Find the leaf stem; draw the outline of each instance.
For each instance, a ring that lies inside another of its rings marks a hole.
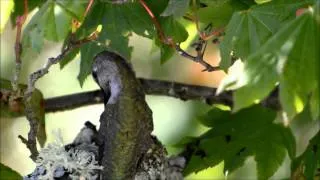
[[[14,92],[16,92],[16,96],[20,96],[20,92],[19,88],[18,83],[19,78],[21,69],[21,56],[22,52],[21,37],[22,27],[24,23],[26,20],[28,13],[28,0],[24,0],[24,13],[22,16],[18,16],[16,20],[16,25],[17,29],[16,34],[16,39],[14,48],[15,50],[15,69],[12,81],[12,87]]]
[[[87,6],[84,14],[84,19],[86,17],[94,2],[94,0],[89,0],[89,2]]]
[[[197,12],[198,9],[197,8],[196,0],[193,0],[192,3],[192,10],[194,15],[195,16],[191,19],[195,22],[197,31],[201,39],[207,41],[205,40],[209,40],[211,37],[215,36],[219,36],[224,32],[224,28],[221,28],[216,30],[212,30],[212,31],[208,33],[206,32],[202,32],[200,28],[198,15]]]
[[[164,32],[161,27],[160,24],[156,18],[152,11],[145,2],[144,0],[139,0],[140,3],[144,8],[147,12],[151,18],[155,26],[160,37],[159,37],[161,42],[170,46],[175,49],[178,53],[180,55],[195,62],[199,63],[205,67],[206,68],[202,71],[209,71],[207,72],[215,71],[219,69],[218,67],[214,67],[209,64],[205,61],[203,59],[204,54],[206,46],[206,42],[205,42],[202,40],[201,47],[200,51],[197,50],[197,56],[193,56],[189,54],[185,51],[180,48],[180,44],[174,42],[173,38],[165,36]],[[197,29],[199,28],[198,25],[198,23],[196,23],[197,25]],[[197,19],[196,22],[198,22]],[[203,45],[204,43],[204,46],[202,46]]]
[[[158,34],[159,34],[160,40],[166,44],[170,44],[170,43],[167,39],[164,34],[164,32],[161,27],[160,24],[155,16],[151,10],[145,2],[144,0],[139,0],[139,2],[144,8],[147,12],[151,18],[152,22],[153,20],[153,24],[154,24]]]

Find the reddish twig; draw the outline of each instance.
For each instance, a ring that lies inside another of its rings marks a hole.
[[[12,86],[14,91],[18,93],[17,94],[19,97],[18,81],[21,69],[21,56],[22,52],[21,37],[22,27],[24,23],[26,20],[28,13],[28,0],[24,0],[24,13],[22,16],[18,16],[16,20],[16,25],[17,29],[16,34],[16,39],[14,48],[15,50],[15,57],[16,55],[15,62],[16,65],[14,75],[12,82]]]
[[[24,23],[27,17],[28,13],[28,0],[24,0],[24,14],[22,16],[18,16],[16,20],[16,24],[17,30],[16,35],[15,48],[16,58],[16,62],[21,63],[21,59],[20,57],[22,52],[21,45],[21,38],[22,26]]]
[[[75,34],[75,33],[77,30],[81,25],[80,21],[76,19],[72,19],[71,26],[72,27],[71,30],[71,38],[74,38]],[[94,0],[87,0],[89,1],[83,16],[83,20],[86,17],[90,10],[94,2]]]
[[[197,11],[197,5],[195,0],[193,0],[192,4],[193,8],[193,11],[194,17],[191,19],[195,22],[197,31],[201,39],[207,41],[205,40],[209,40],[212,37],[216,36],[220,36],[224,31],[224,28],[216,29],[218,30],[213,30],[210,32],[205,32],[207,31],[202,32],[200,28],[198,16]]]
[[[208,33],[204,32],[201,33],[201,38],[204,40],[208,40],[212,37],[217,37],[222,35],[224,31],[224,28],[219,28],[221,29],[217,29],[212,31]]]
[[[84,15],[84,17],[86,17],[94,2],[94,0],[89,0],[89,2],[86,8]]]
[[[139,3],[142,5],[149,15],[150,16],[153,23],[154,24],[158,34],[159,34],[160,40],[164,43],[169,45],[173,45],[175,44],[171,41],[168,41],[168,39],[165,35],[162,29],[160,24],[156,18],[152,11],[145,2],[144,0],[139,0]]]
[[[202,41],[200,51],[196,49],[197,53],[197,56],[193,56],[189,54],[180,48],[180,44],[179,43],[175,43],[173,39],[170,37],[165,36],[164,32],[161,27],[160,24],[155,16],[152,11],[145,2],[144,0],[139,0],[140,4],[142,5],[149,15],[150,16],[153,23],[154,24],[160,39],[162,43],[169,45],[177,51],[179,55],[180,55],[195,62],[199,63],[205,67],[206,68],[202,71],[207,71],[209,72],[218,70],[220,68],[214,67],[209,64],[203,59],[204,53],[206,47],[206,43],[204,40]],[[197,26],[198,28],[198,23]],[[203,45],[204,43],[204,46],[202,46]]]

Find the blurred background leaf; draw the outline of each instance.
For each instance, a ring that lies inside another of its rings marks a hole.
[[[0,173],[1,179],[13,180],[17,180],[22,179],[22,176],[20,174],[9,167],[4,165],[5,164],[0,163]]]
[[[0,33],[2,33],[3,29],[5,26],[10,17],[10,15],[13,9],[14,5],[14,1],[12,0],[8,0],[6,1],[0,1],[0,9],[1,7],[0,12],[1,13],[0,16],[1,19],[0,24]]]

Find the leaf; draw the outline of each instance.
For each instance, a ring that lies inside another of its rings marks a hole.
[[[173,42],[179,43],[185,41],[188,37],[188,33],[182,24],[181,24],[176,20],[172,17],[164,17],[160,19],[159,19],[162,29],[164,32],[165,36],[173,39],[175,41]]]
[[[123,7],[123,8],[122,12],[125,17],[126,18],[131,30],[135,33],[139,35],[144,37],[151,38],[153,37],[155,33],[154,29],[153,24],[148,14],[142,6],[138,3],[126,3]]]
[[[272,1],[273,0],[255,0],[256,3],[261,4]]]
[[[169,60],[173,55],[175,51],[173,48],[167,45],[163,44],[161,44],[160,47],[160,60],[161,64],[163,64]]]
[[[253,6],[249,9],[245,11],[239,11],[234,13],[231,19],[226,28],[226,35],[220,45],[221,57],[220,67],[226,69],[230,66],[231,62],[231,53],[236,57],[238,57],[245,61],[249,55],[255,52],[274,34],[275,34],[281,25],[282,22],[291,18],[295,17],[295,10],[305,5],[311,1],[295,1],[279,0],[277,1],[273,1],[259,5]]]
[[[320,89],[319,87],[320,83],[318,81],[318,86],[312,94],[310,98],[310,110],[312,115],[312,119],[315,120],[320,119],[320,95],[319,97],[320,91],[319,93]],[[320,77],[319,75],[318,77]]]
[[[255,154],[255,160],[257,163],[257,168],[258,178],[261,179],[269,179],[277,170],[281,165],[284,160],[285,156],[286,155],[285,150],[281,144],[277,144],[270,142],[263,142],[269,145],[268,146],[267,148],[265,144],[260,146],[258,145],[256,151],[262,151],[260,152]]]
[[[77,37],[85,37],[92,33],[101,22],[102,29],[97,40],[102,46],[118,53],[127,59],[131,58],[132,47],[129,47],[129,38],[132,32],[144,37],[151,38],[155,35],[153,24],[149,16],[138,2],[130,2],[123,5],[117,5],[99,2],[97,2],[93,7],[92,11],[87,16],[82,26],[77,33]],[[172,17],[159,17],[159,21],[166,36],[171,37],[176,42],[182,42],[188,37],[188,33],[182,25]],[[81,56],[81,66],[78,78],[82,86],[84,79],[91,73],[91,66],[85,67],[86,66],[91,65],[91,60],[88,60],[88,58],[94,57],[97,52],[85,51],[79,50],[86,55]],[[174,49],[162,43],[157,40],[156,45],[160,47],[161,57],[161,63],[163,63],[169,59],[174,53]],[[158,15],[159,7],[164,7],[162,2],[156,7],[157,9],[153,12]],[[152,8],[153,7],[152,2],[148,2]]]
[[[62,69],[70,62],[74,59],[79,52],[80,50],[79,48],[75,48],[73,49],[69,52],[69,53],[64,56],[62,60],[59,61],[60,69]],[[72,38],[71,34],[69,33],[68,37],[65,39],[62,47],[62,51],[65,47],[66,49],[67,43],[69,43],[71,37]]]
[[[47,137],[46,135],[45,122],[45,117],[44,100],[43,95],[38,89],[34,90],[31,97],[31,101],[32,109],[35,115],[35,117],[34,117],[38,122],[38,126],[37,139],[41,147],[44,147]]]
[[[79,48],[76,48],[72,50],[67,54],[65,55],[63,59],[59,62],[60,66],[60,69],[62,69],[70,62],[76,57],[80,50]]]
[[[213,108],[203,116],[200,117],[200,122],[204,125],[210,127],[214,127],[220,123],[226,121],[226,119],[230,118],[231,116],[230,111],[224,110],[222,110],[218,108]]]
[[[11,15],[11,22],[15,27],[16,20],[18,16],[22,16],[23,15],[25,10],[24,7],[24,0],[14,0],[14,9]],[[31,12],[36,8],[40,6],[46,2],[46,0],[30,0],[32,1],[28,1],[28,12]]]
[[[232,172],[244,164],[245,160],[250,156],[254,156],[257,163],[258,179],[269,179],[281,165],[285,157],[287,150],[291,158],[295,157],[295,139],[290,129],[285,127],[282,125],[273,123],[276,117],[276,112],[256,105],[233,114],[229,111],[225,111],[215,108],[209,111],[203,118],[202,122],[205,122],[205,125],[210,125],[211,129],[203,135],[197,138],[194,142],[198,142],[198,147],[194,148],[194,152],[192,157],[184,172],[186,174],[198,171],[216,165],[222,161],[224,161],[225,165],[224,171]]]
[[[155,16],[157,17],[161,17],[161,15],[160,15],[166,8],[168,6],[169,0],[153,1],[155,0],[145,0],[145,1],[148,6],[152,11]]]
[[[280,99],[283,107],[290,118],[294,116],[295,113],[301,112],[305,104],[305,99],[302,99],[312,91],[315,87],[317,77],[315,75],[319,66],[314,66],[318,63],[317,61],[318,55],[314,53],[319,49],[319,43],[315,43],[318,31],[315,27],[315,21],[311,13],[309,12],[293,20],[282,28],[262,47],[255,53],[250,56],[244,63],[243,70],[232,75],[227,76],[220,85],[219,90],[224,89],[237,89],[234,95],[234,111],[247,107],[255,103],[260,101],[268,95],[274,88],[277,82],[280,81]],[[308,46],[308,48],[304,48],[302,42],[307,42],[311,41],[312,46]],[[304,62],[295,57],[297,53],[301,53],[306,56],[304,57],[299,56]],[[301,63],[306,67],[311,68],[309,69],[301,67]],[[301,91],[302,86],[305,85],[305,89]]]
[[[97,50],[88,50],[81,48],[81,65],[80,72],[78,78],[81,85],[82,86],[85,79],[91,72],[91,62],[93,57],[100,51],[107,48],[118,53],[127,59],[130,59],[132,50],[132,47],[129,46],[129,37],[131,36],[131,32],[134,32],[139,35],[144,37],[151,38],[154,34],[154,30],[152,22],[148,15],[138,2],[130,2],[123,5],[119,5],[111,4],[100,2],[96,2],[92,8],[91,12],[89,13],[80,29],[78,30],[77,35],[78,38],[87,36],[93,32],[97,27],[100,23],[102,25],[102,29],[99,36],[97,40],[101,46]],[[89,45],[97,48],[97,45]]]
[[[246,9],[249,7],[245,4],[244,4],[237,0],[224,0],[222,1],[212,1],[215,3],[209,3],[208,6],[198,9],[197,12],[198,18],[200,22],[207,24],[212,24],[213,27],[223,27],[227,25],[234,12],[240,10]]]
[[[284,67],[282,75],[280,79],[280,98],[282,106],[290,117],[292,117],[296,114],[302,112],[303,109],[311,92],[315,90],[319,81],[318,70],[319,72],[319,47],[320,49],[319,41],[320,37],[319,35],[320,29],[318,29],[315,21],[310,14],[306,15],[307,20],[301,21],[301,27],[298,33],[293,46],[290,52],[287,57],[288,59]],[[304,45],[308,42],[308,46]]]
[[[65,1],[60,0],[56,1],[48,1],[42,5],[38,12],[35,14],[27,25],[23,33],[22,44],[25,53],[26,49],[30,48],[38,53],[42,50],[44,38],[48,40],[55,41],[60,41],[64,39],[67,35],[71,28],[71,22],[72,18],[80,19],[84,11],[84,2],[80,3],[75,0],[69,0]]]
[[[1,19],[0,24],[1,22],[0,31],[1,34],[3,30],[9,19],[10,15],[12,12],[14,5],[14,1],[12,0],[9,0],[5,1],[0,1],[0,6],[1,4],[0,8],[1,8],[0,14],[1,12],[0,17]]]
[[[281,137],[283,141],[283,144],[286,148],[288,152],[289,157],[292,159],[294,159],[296,155],[296,142],[294,136],[293,136],[290,128],[283,128],[280,126],[278,126],[280,134],[279,134]]]
[[[318,132],[309,142],[309,144],[303,154],[293,160],[291,164],[291,169],[292,173],[301,176],[305,177],[307,179],[313,179],[316,175],[317,168],[320,168],[320,131],[318,131]]]
[[[81,46],[80,50],[81,56],[80,71],[78,77],[77,77],[79,81],[81,87],[82,87],[85,80],[90,73],[91,75],[91,71],[93,59],[98,53],[104,50],[104,48],[100,46],[99,46],[94,42],[90,42]]]
[[[77,33],[77,35],[83,38],[90,34],[96,29],[99,24],[102,24],[103,27],[106,26],[102,21],[108,22],[109,26],[115,25],[114,29],[115,28],[120,28],[118,33],[121,32],[125,32],[132,31],[139,35],[144,37],[151,38],[154,33],[154,30],[152,22],[147,13],[141,6],[138,2],[130,3],[126,3],[122,5],[114,5],[106,3],[99,2],[95,3],[90,12],[84,21],[83,25],[80,28]],[[111,17],[118,17],[116,18],[110,18]],[[107,15],[111,15],[109,18]]]
[[[166,8],[161,14],[161,16],[170,16],[172,15],[176,17],[182,17],[184,15],[188,8],[190,1],[191,0],[170,0],[167,7]]]
[[[126,12],[124,12],[125,9],[121,6],[109,4],[105,4],[104,7],[104,12],[102,20],[102,30],[98,39],[99,42],[104,42],[108,47],[114,51],[118,52],[121,55],[127,59],[130,59],[131,55],[132,48],[128,46],[129,40],[130,33],[129,35],[130,28],[127,22],[128,22],[125,16],[122,15]]]
[[[85,8],[84,8],[87,3],[86,1],[80,2],[76,0],[56,0],[56,5],[58,5],[62,9],[64,13],[62,14],[67,14],[72,17],[80,21],[82,20]],[[59,16],[59,14],[55,16]]]
[[[188,37],[188,33],[183,25],[173,17],[172,16],[168,17],[164,17],[160,15],[164,11],[168,4],[168,0],[158,1],[147,0],[146,2],[148,6],[152,11],[159,22],[162,29],[164,33],[165,37],[170,38],[175,42],[178,43],[185,41]],[[168,45],[166,45],[159,41],[159,37],[155,37],[152,39],[156,39],[155,44],[156,45],[160,48],[160,55],[161,55],[160,59],[162,64],[166,62],[171,58],[174,53],[174,49],[170,49]]]
[[[165,36],[172,39],[175,43],[179,43],[185,41],[188,37],[188,33],[182,25],[172,17],[163,17],[159,19],[161,26]],[[175,50],[174,48],[161,42],[157,36],[155,42],[155,43],[160,49],[160,60],[161,64],[163,64],[169,60],[174,54]]]
[[[23,178],[19,173],[7,166],[1,163],[0,164],[0,170],[1,178],[9,180],[9,179],[16,180],[20,179],[22,180]]]

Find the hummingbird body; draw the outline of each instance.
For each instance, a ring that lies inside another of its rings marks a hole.
[[[102,179],[133,179],[137,168],[138,162],[152,145],[152,140],[151,133],[153,129],[152,117],[152,113],[145,100],[145,95],[140,83],[136,78],[133,70],[123,57],[108,51],[103,51],[96,56],[93,63],[92,70],[93,77],[104,93],[105,97],[105,109],[100,118],[99,141],[103,144],[100,152],[101,160],[101,164],[104,168],[104,171]]]

